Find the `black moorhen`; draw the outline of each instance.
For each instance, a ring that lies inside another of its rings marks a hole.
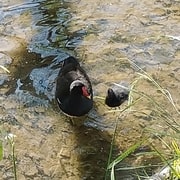
[[[105,104],[110,107],[117,107],[121,105],[125,100],[128,100],[129,92],[129,87],[128,89],[127,84],[121,83],[120,84],[116,84],[110,88],[108,89],[107,94],[105,100]]]
[[[55,97],[59,106],[60,109],[66,114],[72,116],[78,116],[76,117],[82,116],[86,114],[92,109],[93,105],[93,93],[91,83],[86,73],[82,68],[79,63],[74,57],[71,56],[64,60],[64,62],[62,68],[61,68],[57,78],[56,89]]]

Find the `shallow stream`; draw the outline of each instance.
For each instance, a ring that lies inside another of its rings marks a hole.
[[[1,138],[4,148],[4,156],[0,164],[0,177],[5,180],[13,179],[12,165],[9,146],[3,139],[9,133],[15,134],[15,154],[17,158],[17,175],[19,180],[29,179],[58,180],[90,179],[99,180],[104,179],[112,139],[116,123],[118,122],[112,159],[123,152],[144,137],[149,137],[148,129],[152,129],[156,132],[165,132],[169,129],[160,118],[152,119],[154,111],[149,101],[141,100],[129,111],[121,112],[112,110],[104,105],[104,101],[96,97],[105,97],[107,89],[113,83],[124,81],[132,84],[138,77],[138,69],[131,63],[134,62],[164,87],[170,91],[177,107],[180,101],[180,0],[145,0],[139,1],[127,0],[76,0],[2,0],[0,3],[0,65],[7,68],[10,74],[0,67],[0,122]],[[63,60],[70,55],[77,57],[91,79],[94,92],[94,107],[86,118],[75,120],[77,124],[73,126],[68,118],[60,112],[54,100],[55,81]],[[179,119],[171,105],[161,95],[153,85],[147,81],[142,81],[138,86],[138,90],[147,93],[152,96],[177,120]],[[139,156],[135,154],[119,165],[120,167],[146,165],[157,165],[160,160],[157,156]],[[116,177],[122,180],[131,180],[137,179],[136,170],[128,171],[117,170]],[[166,147],[162,145],[157,137],[152,135],[149,141],[156,147],[166,152]],[[147,175],[151,176],[156,168],[146,168]],[[150,146],[143,146],[139,151],[150,151]],[[138,174],[144,176],[144,170],[139,169]],[[120,108],[122,109],[127,106],[127,101]]]

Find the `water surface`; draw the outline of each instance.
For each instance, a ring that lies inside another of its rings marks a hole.
[[[21,0],[9,1],[3,0],[0,4],[0,37],[1,41],[0,54],[0,65],[7,67],[10,73],[0,69],[0,112],[0,126],[2,134],[1,140],[9,132],[15,134],[15,150],[17,158],[17,169],[18,179],[104,179],[105,171],[116,121],[118,119],[117,131],[113,154],[113,158],[144,137],[150,136],[146,129],[151,128],[158,132],[168,131],[162,120],[151,118],[154,112],[151,104],[145,99],[136,104],[133,111],[109,113],[109,108],[105,106],[103,101],[96,98],[94,100],[94,108],[83,121],[77,120],[83,126],[72,126],[67,117],[60,112],[54,100],[55,79],[64,59],[70,55],[77,57],[91,79],[95,96],[104,97],[109,86],[114,82],[125,81],[131,83],[136,79],[138,69],[134,67],[131,61],[136,63],[140,67],[145,70],[172,93],[175,103],[180,104],[179,99],[180,66],[179,35],[180,23],[179,25],[180,5],[179,1],[150,1],[144,0],[140,2],[132,0],[95,1],[89,0],[58,1],[54,0],[25,1]],[[151,83],[144,81],[138,85],[138,90],[148,93],[157,99],[177,119],[174,111],[166,100],[159,95]],[[0,175],[3,179],[13,179],[13,174],[8,146],[5,142],[4,157],[0,164],[1,168]],[[131,157],[119,167],[153,164],[157,164],[160,160],[150,154],[148,157]],[[134,171],[117,171],[117,179],[138,179]],[[149,141],[162,150],[166,150],[157,138],[152,137]],[[148,175],[154,174],[153,168],[147,168]],[[127,106],[126,101],[121,108]],[[144,176],[143,169],[140,174]]]

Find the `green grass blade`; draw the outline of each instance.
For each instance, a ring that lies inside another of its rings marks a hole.
[[[141,141],[137,143],[132,146],[127,150],[119,156],[111,163],[110,164],[108,167],[108,169],[110,169],[114,166],[120,162],[130,154],[136,150],[144,141],[143,139],[142,141]]]
[[[5,71],[9,73],[11,72],[5,67],[1,65],[0,64],[0,68],[1,68]]]
[[[2,141],[0,141],[0,160],[2,160],[3,156],[3,148]]]
[[[107,166],[106,170],[105,179],[106,180],[108,176],[108,167],[110,163],[112,157],[113,147],[115,139],[116,132],[118,123],[118,119],[117,117],[115,124],[114,132],[113,135],[111,143],[109,155],[108,160]],[[114,176],[112,174],[112,170],[111,172],[111,176]]]
[[[114,167],[115,165],[113,163],[111,173],[111,180],[115,180]]]

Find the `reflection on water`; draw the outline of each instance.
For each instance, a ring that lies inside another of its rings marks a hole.
[[[103,100],[95,99],[94,108],[85,119],[84,126],[72,126],[69,122],[68,118],[61,113],[54,102],[55,79],[61,67],[61,62],[70,55],[78,56],[91,79],[95,96],[105,96],[107,88],[114,82],[125,81],[132,82],[136,77],[134,68],[129,60],[133,61],[153,75],[165,86],[172,90],[174,96],[179,98],[180,94],[177,90],[179,80],[179,47],[180,43],[177,32],[179,32],[179,1],[143,1],[139,2],[133,1],[94,1],[90,0],[84,1],[61,1],[51,0],[29,1],[16,0],[12,2],[4,0],[0,4],[0,37],[1,41],[0,54],[0,65],[7,67],[11,73],[9,74],[1,69],[0,85],[0,107],[1,111],[0,120],[0,128],[2,132],[13,132],[16,136],[17,170],[19,179],[94,179],[104,179],[111,143],[112,137],[117,117],[119,121],[116,140],[113,150],[113,158],[148,134],[143,130],[149,126],[157,128],[157,123],[152,117],[153,112],[148,107],[148,103],[142,101],[138,108],[144,114],[140,116],[137,112],[121,113],[110,113]],[[13,179],[9,156],[10,152],[5,148],[4,158],[0,163],[1,168],[0,175],[4,179]],[[155,164],[159,160],[149,155],[149,159],[130,157],[127,163],[123,162],[120,167],[130,164],[136,166],[143,164]],[[116,171],[117,179],[137,179],[136,171]],[[146,83],[139,86],[141,90],[154,92],[150,84]],[[152,169],[147,169],[149,176],[153,173]],[[140,170],[139,173],[143,176],[144,172]],[[155,143],[160,144],[153,139]]]

